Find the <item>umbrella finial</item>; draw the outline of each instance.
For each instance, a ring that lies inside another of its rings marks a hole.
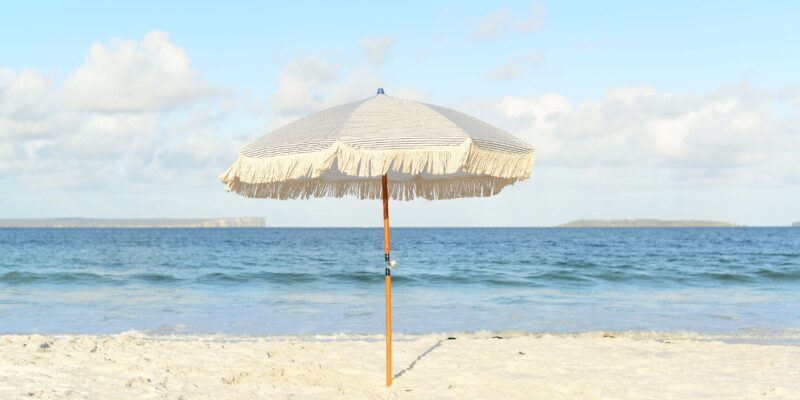
[[[377,94],[380,95],[384,95],[385,93],[384,94],[384,89],[382,88],[378,88],[377,90]]]

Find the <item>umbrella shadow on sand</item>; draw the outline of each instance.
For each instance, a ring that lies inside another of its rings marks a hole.
[[[442,345],[445,340],[456,340],[452,337],[445,339],[441,339],[432,346],[422,353],[414,360],[410,363],[408,367],[400,371],[394,375],[393,379],[397,379],[414,368],[417,363],[429,354]]]

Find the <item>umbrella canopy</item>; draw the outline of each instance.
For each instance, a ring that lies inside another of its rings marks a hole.
[[[248,197],[283,199],[354,196],[364,199],[382,199],[383,205],[386,313],[386,386],[392,384],[391,338],[391,269],[396,265],[390,258],[388,199],[409,200],[420,197],[431,200],[494,195],[507,186],[529,178],[534,158],[534,148],[508,133],[470,116],[444,107],[399,99],[385,95],[383,89],[378,89],[377,95],[364,100],[317,112],[269,133],[246,146],[231,167],[219,177],[227,189]]]
[[[408,200],[419,197],[431,200],[494,195],[507,186],[529,178],[534,158],[534,148],[504,131],[472,117],[448,108],[391,97],[379,90],[379,94],[367,99],[314,113],[269,133],[246,146],[231,167],[219,177],[228,189],[248,197],[283,199],[354,196],[364,199],[381,198],[381,177],[387,175],[391,184],[388,195],[391,199]]]

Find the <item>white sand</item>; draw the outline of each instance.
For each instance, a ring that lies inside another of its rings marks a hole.
[[[0,336],[0,399],[37,398],[62,399],[445,399],[800,399],[800,346],[729,344],[718,341],[700,341],[683,338],[664,340],[630,334],[604,339],[601,333],[572,336],[515,336],[494,340],[491,334],[452,335],[458,339],[440,341],[448,335],[400,336],[395,343],[395,373],[407,368],[390,389],[384,388],[384,348],[380,337],[288,338],[242,338],[199,336],[152,336],[132,333],[110,336]]]

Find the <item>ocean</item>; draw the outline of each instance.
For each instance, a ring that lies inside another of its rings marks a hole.
[[[399,264],[393,272],[393,327],[399,333],[510,331],[565,333],[595,331],[683,331],[719,334],[800,332],[800,228],[664,228],[660,229],[544,228],[393,228],[392,254]],[[0,229],[0,333],[73,333],[104,334],[135,330],[151,333],[291,334],[380,333],[384,328],[384,303],[382,229],[368,228],[114,229],[16,229]]]

